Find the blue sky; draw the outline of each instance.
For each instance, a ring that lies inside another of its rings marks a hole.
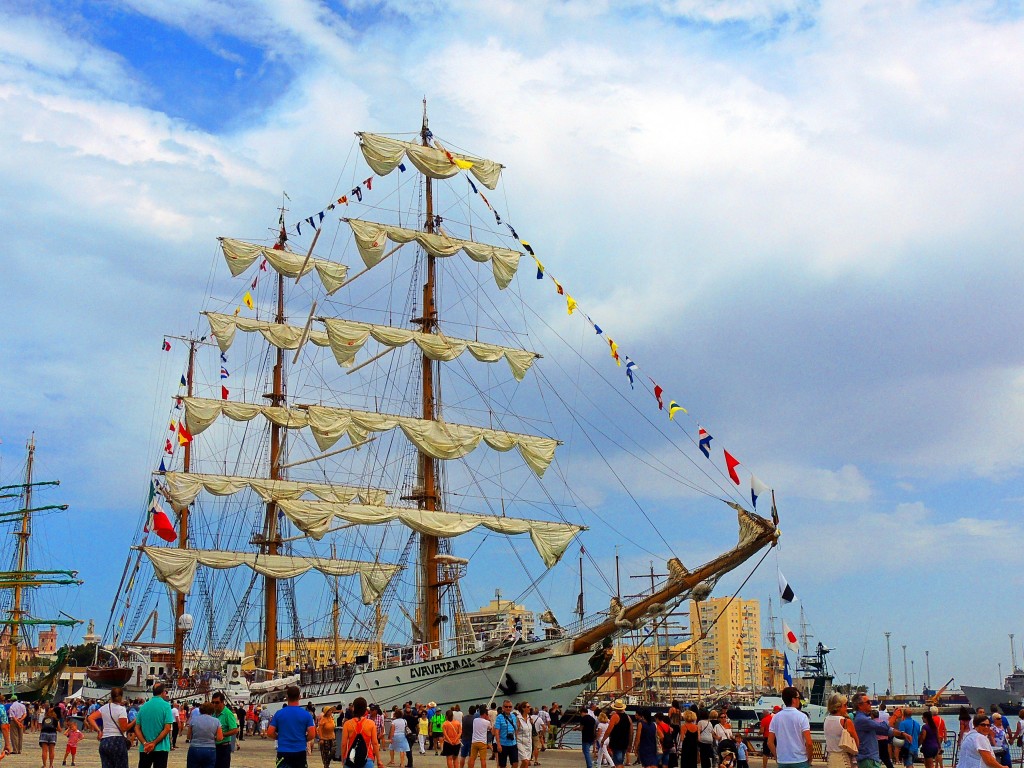
[[[61,605],[99,621],[117,583],[102,563],[123,557],[143,499],[162,399],[179,373],[158,351],[163,334],[187,332],[209,293],[231,294],[214,250],[218,234],[262,237],[285,188],[295,210],[319,210],[335,188],[358,180],[348,157],[354,130],[413,131],[426,93],[437,133],[506,164],[500,206],[545,249],[545,261],[595,318],[779,493],[785,535],[778,557],[822,640],[838,647],[836,665],[868,682],[882,681],[887,628],[921,658],[930,647],[933,679],[994,683],[998,661],[1006,668],[1022,583],[1016,539],[1024,438],[1021,284],[1024,32],[1020,3],[811,2],[772,0],[629,2],[370,2],[139,0],[132,2],[7,4],[0,13],[0,162],[5,212],[5,301],[0,310],[0,473],[16,475],[24,437],[36,430],[42,470],[63,480],[60,496],[73,505],[74,530],[97,534],[80,569],[89,584]],[[720,524],[684,520],[667,537],[693,561],[714,550]],[[646,488],[651,509],[672,509],[672,491],[619,455],[615,465]],[[576,334],[557,302],[537,292],[526,274],[523,288],[554,327]],[[576,465],[603,504],[619,501],[618,491],[602,486],[601,467]],[[757,572],[744,596],[764,598],[774,590],[774,564]],[[69,550],[68,530],[47,519],[47,544],[55,554]],[[588,547],[608,566],[615,541],[597,533]],[[580,345],[598,368],[606,363],[602,349]],[[949,632],[968,620],[972,633]]]

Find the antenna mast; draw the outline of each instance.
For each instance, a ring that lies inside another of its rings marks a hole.
[[[175,599],[174,620],[174,669],[180,673],[184,667],[184,645],[187,631],[181,624],[181,617],[185,614],[186,602],[186,593],[177,591]],[[194,374],[197,340],[190,338],[186,340],[189,346],[188,364],[186,378],[186,394],[190,399],[194,394]],[[179,527],[178,536],[178,549],[188,549],[189,506],[187,505],[181,510],[178,522]],[[183,466],[183,473],[189,473],[191,469],[192,442],[190,441],[184,445]]]

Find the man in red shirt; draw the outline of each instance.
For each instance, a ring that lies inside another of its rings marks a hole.
[[[760,722],[761,735],[764,739],[762,749],[762,768],[767,768],[770,757],[774,757],[769,746],[768,740],[769,728],[773,715],[781,709],[779,706],[775,706],[771,712],[766,711]]]

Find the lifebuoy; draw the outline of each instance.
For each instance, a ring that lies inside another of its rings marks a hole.
[[[183,689],[188,687],[188,680],[185,676],[178,679],[178,687]]]

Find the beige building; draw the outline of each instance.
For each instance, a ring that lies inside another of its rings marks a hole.
[[[279,639],[278,644],[278,659],[277,668],[284,670],[293,668],[297,664],[302,667],[308,662],[319,668],[327,667],[335,655],[335,643],[333,638],[306,638],[297,643],[292,639]],[[356,656],[369,654],[373,641],[341,638],[338,641],[338,652],[336,660],[339,665],[345,662],[355,662]],[[263,663],[255,663],[262,653],[262,642],[247,642],[244,649],[242,671],[251,671],[258,666],[265,667]]]
[[[517,621],[521,624],[523,637],[528,637],[536,633],[536,622],[534,613],[523,606],[508,600],[502,600],[499,596],[477,611],[465,613],[465,617],[469,622],[475,638],[482,639],[503,638],[515,631]]]
[[[784,665],[783,652],[778,650],[773,650],[769,648],[762,648],[761,653],[761,662],[763,686],[774,691],[781,691],[785,686],[783,674]]]
[[[764,684],[763,675],[760,611],[759,601],[723,597],[710,599],[699,604],[689,600],[691,626],[696,636],[698,615],[702,630],[708,635],[696,646],[702,684],[715,689],[742,688],[758,689]]]

